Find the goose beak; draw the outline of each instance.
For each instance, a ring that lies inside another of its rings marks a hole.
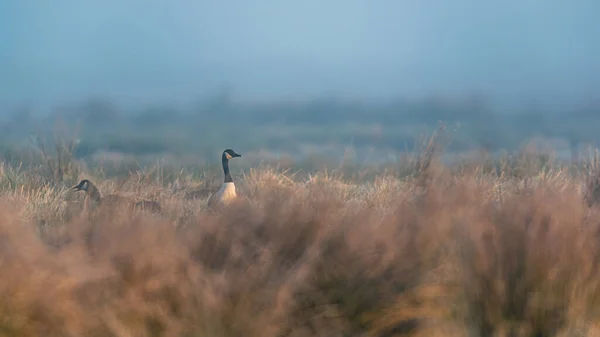
[[[76,185],[72,187],[68,190],[73,190],[77,191],[81,189],[80,188],[79,185]]]

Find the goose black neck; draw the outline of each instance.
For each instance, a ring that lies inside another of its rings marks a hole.
[[[229,161],[226,156],[227,155],[223,154],[222,159],[222,165],[224,173],[224,183],[233,182],[230,172],[229,165]]]
[[[97,201],[99,202],[101,199],[101,195],[99,191],[96,187],[95,185],[94,185],[90,182],[88,182],[88,188],[87,193],[92,200]]]

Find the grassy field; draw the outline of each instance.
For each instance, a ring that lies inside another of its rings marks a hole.
[[[450,165],[442,165],[434,137],[419,152],[391,166],[338,169],[308,173],[272,163],[242,170],[232,162],[240,199],[221,213],[211,213],[204,207],[209,193],[219,186],[222,173],[214,166],[202,173],[170,170],[162,164],[115,175],[117,168],[88,167],[70,157],[68,151],[39,156],[36,165],[24,167],[12,162],[2,163],[0,178],[0,336],[383,336],[600,336],[600,243],[600,208],[595,205],[600,196],[598,156],[592,155],[568,166],[554,161],[551,155],[528,150],[498,160],[479,154]],[[132,213],[121,209],[103,209],[89,216],[80,212],[83,196],[67,189],[83,177],[93,180],[103,194],[117,193],[137,199],[156,199],[162,204],[163,214]]]

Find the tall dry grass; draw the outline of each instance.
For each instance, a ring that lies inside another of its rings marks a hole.
[[[574,175],[559,167],[531,171],[522,167],[516,175],[506,175],[482,164],[463,165],[457,170],[443,167],[431,157],[413,161],[421,173],[400,178],[384,174],[371,181],[357,183],[322,174],[304,178],[265,168],[248,172],[237,181],[242,198],[221,213],[210,213],[204,206],[206,196],[189,197],[196,183],[184,177],[166,185],[136,176],[126,180],[95,180],[101,192],[160,199],[164,212],[158,216],[124,210],[105,210],[91,217],[79,214],[82,196],[67,192],[65,183],[34,185],[35,174],[6,166],[0,200],[0,336],[331,336],[600,336],[600,267],[600,210],[582,188],[587,177]]]

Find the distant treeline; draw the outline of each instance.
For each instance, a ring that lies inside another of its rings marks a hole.
[[[42,116],[26,108],[5,113],[1,137],[4,144],[21,144],[32,136],[54,134],[59,130],[68,136],[80,139],[74,155],[85,157],[102,150],[144,155],[169,152],[174,154],[195,153],[213,153],[215,147],[244,145],[245,150],[260,149],[295,152],[303,145],[329,146],[380,147],[399,150],[412,147],[420,134],[442,122],[455,132],[454,137],[449,149],[458,151],[476,147],[484,147],[489,150],[513,149],[531,137],[538,136],[561,139],[572,146],[582,143],[595,144],[600,138],[600,104],[583,109],[558,113],[529,109],[509,114],[494,110],[485,100],[478,98],[450,100],[432,98],[412,101],[402,100],[384,103],[369,103],[328,98],[321,98],[308,101],[281,101],[262,103],[236,103],[226,92],[183,109],[168,105],[143,107],[133,111],[125,109],[110,100],[94,99],[67,106],[56,107],[52,113]]]

